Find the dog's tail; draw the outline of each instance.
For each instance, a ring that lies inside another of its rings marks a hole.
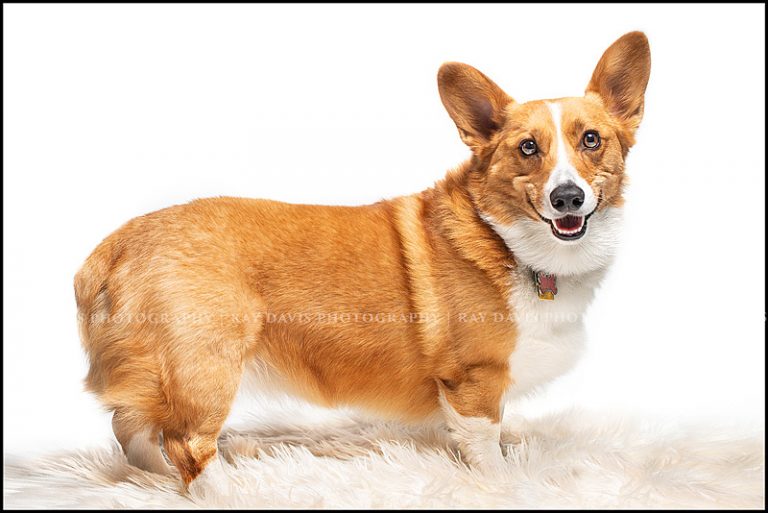
[[[110,340],[116,335],[110,327],[110,317],[113,312],[113,303],[109,288],[109,277],[120,258],[122,245],[118,233],[113,233],[98,245],[84,263],[74,277],[74,289],[77,308],[77,320],[81,343],[90,361],[89,371],[85,379],[86,389],[100,395],[105,389],[104,361],[109,352]]]
[[[104,320],[102,314],[109,314],[110,308],[110,301],[107,286],[107,279],[115,260],[114,242],[107,238],[93,251],[76,274],[74,280],[74,288],[78,314],[78,323],[81,340],[87,352],[90,348],[91,338],[91,329],[94,324]]]

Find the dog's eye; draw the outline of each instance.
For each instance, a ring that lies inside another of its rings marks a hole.
[[[586,148],[594,149],[600,146],[601,140],[599,134],[595,131],[587,131],[584,135],[583,139],[583,143]]]
[[[537,146],[534,140],[530,139],[525,139],[520,145],[520,149],[523,154],[527,156],[534,155],[537,151]]]

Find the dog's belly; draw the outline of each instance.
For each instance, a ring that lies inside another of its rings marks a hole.
[[[515,348],[509,359],[510,375],[512,382],[506,397],[518,396],[550,381],[571,369],[583,352],[585,337],[583,315],[593,296],[594,290],[603,273],[599,271],[576,277],[561,277],[557,283],[558,293],[553,300],[541,300],[530,276],[524,273],[518,275],[510,297],[510,308],[516,319],[517,333]]]
[[[266,397],[293,396],[297,397],[301,395],[282,374],[263,358],[258,357],[246,362],[240,384],[239,394],[252,397]]]
[[[347,366],[342,370],[337,369],[336,374],[326,373],[321,379],[306,366],[298,366],[288,369],[259,355],[245,363],[238,393],[240,397],[275,398],[287,397],[327,408],[345,407],[372,414],[379,417],[403,421],[420,421],[430,418],[439,408],[438,395],[434,380],[411,380],[399,379],[391,373],[373,372],[367,376],[368,383],[361,381],[354,383],[349,381],[347,372],[354,369]],[[382,377],[391,379],[384,385],[374,385]]]

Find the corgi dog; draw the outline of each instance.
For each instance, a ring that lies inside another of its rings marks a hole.
[[[518,103],[478,69],[456,62],[443,63],[437,77],[440,98],[472,156],[426,191],[362,206],[318,206],[231,197],[201,199],[133,218],[101,242],[77,272],[74,283],[80,334],[90,364],[85,384],[113,414],[113,431],[131,464],[156,473],[178,472],[185,489],[221,466],[216,441],[243,381],[278,389],[324,406],[354,406],[408,422],[441,421],[467,464],[486,471],[506,464],[499,441],[504,402],[558,376],[573,365],[584,343],[582,316],[615,253],[621,229],[625,162],[643,114],[645,93],[650,71],[650,50],[645,34],[633,31],[616,40],[602,55],[582,96]]]

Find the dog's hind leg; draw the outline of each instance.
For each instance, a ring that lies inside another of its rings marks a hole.
[[[172,468],[168,463],[163,455],[159,442],[159,429],[146,425],[141,425],[135,418],[127,414],[123,410],[119,409],[114,412],[112,422],[113,431],[127,458],[128,463],[141,469],[159,474],[168,475],[173,472]]]
[[[198,496],[221,495],[230,495],[233,491],[233,486],[226,474],[217,446],[217,441],[219,429],[209,432],[185,433],[164,433],[164,443],[169,456],[177,468],[188,491]]]
[[[162,427],[164,448],[170,460],[175,466],[188,490],[196,495],[221,494],[228,495],[232,490],[232,485],[226,475],[226,465],[222,464],[217,445],[217,440],[238,391],[243,371],[242,341],[225,342],[211,342],[202,350],[194,351],[199,357],[193,360],[194,364],[169,366],[172,376],[168,381],[168,409],[170,416]]]
[[[230,404],[235,399],[236,387],[212,388],[206,396],[207,408],[195,408],[194,413],[188,413],[185,421],[180,425],[163,427],[164,446],[168,456],[178,470],[187,490],[196,495],[228,495],[232,493],[232,484],[227,476],[217,447],[218,436],[226,419]]]

